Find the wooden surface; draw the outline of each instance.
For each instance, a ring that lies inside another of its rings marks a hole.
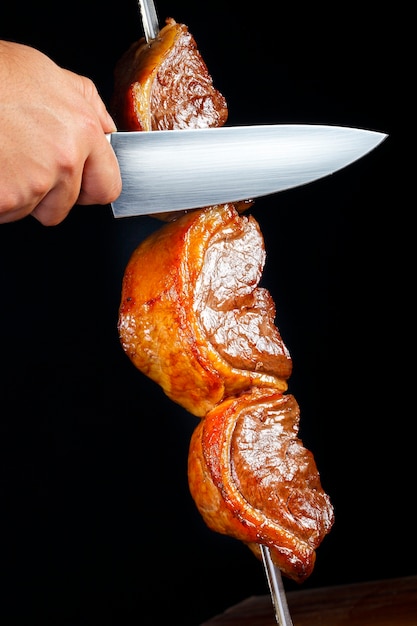
[[[294,626],[417,626],[417,576],[403,578],[306,590],[287,592],[287,600]],[[200,626],[277,626],[273,612],[270,596],[254,596],[229,609],[224,613],[206,622]]]

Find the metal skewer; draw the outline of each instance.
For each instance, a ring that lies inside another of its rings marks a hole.
[[[276,619],[279,626],[293,626],[287,603],[280,570],[273,564],[268,548],[261,544],[261,552],[275,613]],[[157,37],[159,30],[159,24],[155,6],[153,0],[138,0],[145,37],[147,43],[153,40]]]
[[[293,623],[289,611],[280,570],[276,567],[272,561],[268,547],[261,545],[260,547],[265,570],[271,595],[272,601],[274,607],[276,620],[279,626],[293,626]]]
[[[148,43],[157,37],[159,31],[159,27],[157,15],[155,6],[153,0],[138,0],[145,37]]]

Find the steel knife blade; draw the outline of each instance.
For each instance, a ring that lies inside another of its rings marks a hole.
[[[198,208],[242,200],[250,200],[309,183],[340,170],[367,154],[387,137],[385,133],[357,128],[338,126],[289,124],[285,125],[234,126],[217,128],[159,131],[131,131],[110,133],[108,137],[118,160],[122,179],[122,193],[111,205],[115,217],[125,217]]]

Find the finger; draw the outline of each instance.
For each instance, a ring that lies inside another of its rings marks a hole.
[[[54,180],[49,171],[45,172],[41,172],[37,171],[35,177],[30,175],[26,181],[24,170],[17,170],[16,175],[16,183],[13,183],[13,190],[9,195],[6,187],[3,195],[0,199],[0,224],[16,221],[22,219],[33,212],[33,211],[43,200],[46,195],[54,184]],[[18,181],[24,181],[20,185]]]
[[[99,141],[97,141],[93,150],[90,154],[85,163],[82,178],[81,188],[77,203],[82,205],[97,204],[107,204],[114,201],[121,194],[122,184],[120,171],[117,159],[113,150],[103,133]]]
[[[80,181],[78,184],[72,177],[71,180],[67,179],[63,179],[48,192],[33,210],[31,214],[41,223],[46,226],[53,226],[62,222],[67,216],[76,203]],[[78,178],[81,180],[81,173]]]
[[[22,219],[28,215],[31,211],[33,207],[27,206],[19,206],[18,208],[9,210],[4,212],[0,212],[0,224],[3,224],[16,221]]]

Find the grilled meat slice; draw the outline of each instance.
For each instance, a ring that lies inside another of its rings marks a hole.
[[[315,560],[315,550],[333,525],[334,515],[330,499],[321,486],[320,478],[312,453],[305,448],[298,437],[299,407],[294,397],[289,394],[283,395],[273,389],[254,387],[250,391],[226,400],[211,410],[195,429],[191,441],[189,457],[189,485],[195,503],[206,523],[212,530],[235,537],[245,543],[260,557],[259,544],[268,545],[273,560],[285,575],[298,582],[304,581],[313,571]]]
[[[172,18],[168,18],[165,25],[158,34],[157,38],[149,43],[143,38],[133,43],[117,63],[114,75],[114,87],[111,110],[118,129],[128,131],[174,130],[222,126],[226,122],[228,113],[225,99],[219,91],[214,88],[212,79],[198,49],[194,38],[189,32],[187,26],[175,22]]]
[[[161,385],[167,395],[195,415],[203,416],[226,397],[245,391],[255,385],[272,387],[285,392],[292,367],[291,358],[274,323],[275,307],[269,292],[258,287],[265,259],[265,248],[258,224],[252,216],[240,215],[233,205],[222,205],[189,213],[159,229],[136,248],[125,270],[119,316],[119,333],[124,350],[139,370]]]

